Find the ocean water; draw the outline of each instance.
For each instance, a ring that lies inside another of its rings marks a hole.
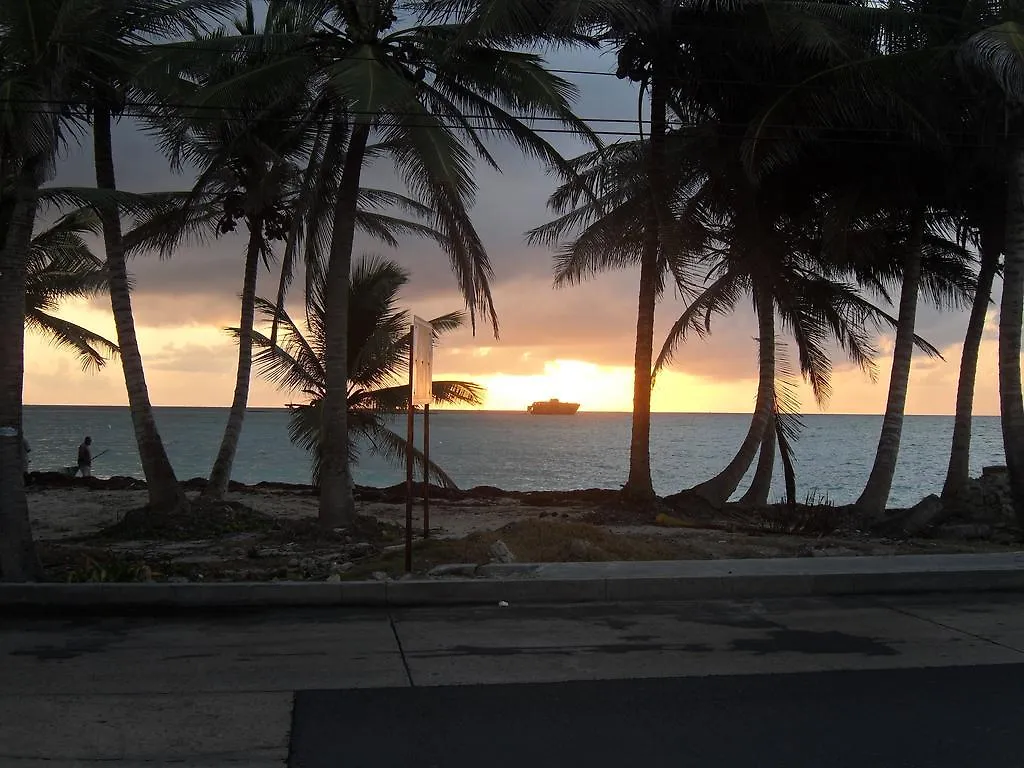
[[[464,488],[485,484],[509,490],[560,490],[595,487],[616,488],[626,479],[631,418],[628,414],[582,413],[566,417],[536,417],[524,413],[439,411],[431,414],[431,456]],[[95,454],[94,475],[142,476],[128,410],[123,407],[26,406],[25,431],[32,448],[30,469],[44,471],[75,463],[77,446],[86,434],[93,437]],[[854,502],[867,478],[881,425],[881,416],[807,415],[803,434],[796,445],[798,494],[827,494],[836,504]],[[653,414],[651,450],[654,486],[659,494],[672,494],[710,477],[729,461],[748,428],[749,414]],[[288,413],[283,409],[253,409],[248,412],[232,477],[241,482],[275,481],[309,483],[309,457],[289,442],[287,432]],[[949,416],[910,416],[905,420],[900,457],[889,506],[911,505],[930,493],[939,493],[945,473],[953,421]],[[227,408],[156,408],[158,425],[179,479],[206,476],[212,466],[227,415]],[[972,474],[979,474],[982,466],[1005,463],[998,417],[975,417],[972,446]],[[357,484],[389,486],[404,480],[404,470],[364,451],[354,472]],[[784,493],[780,464],[777,460],[772,499]],[[417,442],[422,438],[422,421],[417,419]],[[752,470],[738,492],[746,488]],[[396,425],[404,434],[404,421]]]

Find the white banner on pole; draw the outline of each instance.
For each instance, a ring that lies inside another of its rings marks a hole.
[[[411,372],[412,394],[412,402],[413,406],[429,405],[432,401],[432,354],[433,340],[432,327],[428,321],[414,316],[411,330],[412,346],[412,361],[413,367]]]

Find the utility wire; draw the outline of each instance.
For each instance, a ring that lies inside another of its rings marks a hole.
[[[909,138],[837,136],[819,136],[812,139],[814,143],[864,145],[915,146],[916,142]],[[460,132],[465,130],[465,126],[449,120],[449,122],[440,121],[435,123],[384,123],[381,128],[443,129]],[[531,129],[533,133],[556,135],[566,134],[581,138],[584,134],[581,130],[568,128],[539,127]],[[623,130],[611,130],[595,129],[590,131],[593,135],[623,138],[637,138],[637,133]],[[838,132],[850,131],[856,133],[863,132],[867,129],[832,129],[810,126],[765,126],[769,128],[787,128],[812,131],[831,130]],[[472,126],[474,130],[484,133],[515,133],[515,129],[501,126]],[[998,149],[1002,144],[970,142],[957,142],[954,146],[961,148],[977,148]],[[152,119],[152,113],[126,111],[119,113],[119,118],[138,119]],[[756,136],[755,141],[795,141],[798,137],[771,135]],[[19,109],[14,111],[26,114],[54,115],[54,111],[38,109]],[[267,122],[294,124],[295,119],[279,118],[258,118]],[[219,121],[221,117],[214,115],[194,117],[198,120]],[[423,117],[422,113],[407,113],[413,117]],[[735,127],[744,127],[748,125],[736,123]],[[1018,134],[1006,134],[1010,139]],[[870,129],[885,132],[889,129]],[[677,127],[701,127],[681,125]],[[329,118],[327,122],[337,122]]]
[[[241,113],[251,122],[284,123],[300,123],[303,118],[299,116],[292,118],[260,114],[260,110],[239,105],[223,105],[162,102],[151,104],[135,101],[127,101],[118,116],[154,120],[154,113],[146,110],[164,108],[192,112]],[[773,123],[765,125],[766,129],[793,131],[815,131],[892,134],[894,129],[882,126],[834,127],[795,123]],[[672,129],[700,129],[709,125],[718,127],[744,129],[750,126],[750,122],[708,120],[701,123],[689,123],[676,119],[668,119],[665,124]],[[5,104],[25,104],[28,108],[12,108],[9,112],[27,114],[58,114],[59,111],[31,107],[56,103],[40,99],[7,99],[0,102],[0,112]],[[361,117],[425,118],[429,114],[422,111],[389,111],[346,110],[346,114]],[[636,126],[636,118],[617,118],[588,116],[576,118],[587,124],[612,124]],[[445,115],[433,115],[438,118],[438,123],[426,122],[409,127],[465,129],[455,118]],[[512,114],[510,118],[524,123],[547,122],[566,123],[565,118],[558,116]],[[461,114],[467,121],[494,122],[498,117],[480,113]],[[532,130],[539,132],[581,134],[582,129],[538,127]],[[222,121],[223,114],[191,114],[184,121],[193,120]],[[57,103],[62,108],[88,109],[91,103],[84,101],[62,101]],[[603,130],[593,132],[602,135],[634,136],[637,131]],[[484,132],[510,130],[502,127],[479,124],[471,127]],[[946,135],[961,136],[971,135],[966,133],[953,133],[946,131]],[[337,122],[328,117],[328,122]]]
[[[150,50],[178,50],[188,52],[218,53],[227,56],[254,56],[263,55],[269,58],[298,54],[306,50],[306,45],[287,50],[267,50],[225,47],[221,48],[195,45],[186,42],[154,44]],[[665,83],[707,83],[727,85],[744,85],[785,89],[807,88],[814,89],[833,89],[832,85],[811,83],[804,81],[786,83],[770,80],[761,80],[675,76],[663,78]],[[542,67],[546,73],[565,75],[608,77],[630,81],[626,78],[620,78],[616,72],[600,70]],[[370,56],[344,56],[338,60],[384,62],[381,58]],[[896,57],[899,54],[881,54],[863,58],[863,64]],[[229,41],[242,39],[242,35],[222,38]]]

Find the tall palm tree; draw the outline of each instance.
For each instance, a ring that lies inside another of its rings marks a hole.
[[[357,443],[361,438],[373,452],[400,465],[406,455],[406,440],[388,427],[388,417],[401,413],[408,407],[409,385],[398,383],[408,378],[410,312],[396,308],[399,290],[408,282],[408,274],[393,262],[364,258],[355,265],[350,283],[349,356],[350,379],[347,396],[350,462],[358,461]],[[281,345],[273,344],[268,337],[255,332],[256,363],[262,376],[282,387],[303,394],[309,402],[291,406],[289,433],[292,441],[311,453],[313,483],[320,486],[323,482],[321,416],[326,387],[325,291],[322,277],[314,282],[308,299],[305,334],[287,313],[266,299],[259,300],[261,314],[268,323],[277,320],[281,333]],[[434,381],[433,396],[438,403],[480,405],[482,390],[477,384],[461,381]],[[436,337],[463,325],[464,314],[456,312],[431,320]],[[428,471],[442,486],[454,487],[454,481],[432,461]],[[423,469],[424,455],[415,449],[415,459]],[[237,338],[241,336],[241,329],[232,329]]]
[[[653,383],[652,361],[656,302],[663,286],[664,272],[662,268],[661,253],[671,215],[664,176],[667,159],[665,145],[669,116],[670,79],[676,71],[681,42],[680,27],[686,20],[677,17],[678,0],[647,0],[637,4],[646,14],[623,22],[613,18],[607,37],[618,47],[618,76],[639,83],[641,91],[649,94],[649,138],[646,145],[646,203],[644,237],[639,259],[640,269],[636,338],[634,353],[634,382],[629,471],[623,491],[626,497],[642,502],[654,498],[650,462],[650,414]]]
[[[119,350],[115,344],[98,334],[53,314],[62,302],[72,299],[90,299],[106,291],[107,283],[105,263],[93,254],[83,235],[97,233],[100,227],[98,218],[92,208],[80,208],[62,217],[51,226],[35,234],[30,244],[26,278],[26,327],[47,336],[57,345],[75,352],[85,370],[101,368]]]
[[[1020,356],[1021,352],[1021,326],[1024,321],[1024,140],[1020,137],[1024,124],[1024,25],[1019,20],[1019,9],[1016,4],[981,3],[989,13],[989,25],[966,40],[960,49],[960,61],[973,80],[980,77],[984,87],[1000,95],[1006,127],[1007,175],[1005,250],[1005,261],[999,325],[999,381],[1002,433],[1015,513],[1020,524],[1024,528],[1024,399],[1021,392]]]
[[[174,38],[201,28],[210,20],[234,12],[239,6],[238,0],[91,0],[93,7],[93,23],[81,30],[83,35],[97,35],[105,44],[89,51],[77,70],[76,98],[86,105],[93,130],[93,148],[97,188],[113,192],[117,189],[111,131],[112,122],[127,104],[142,97],[154,98],[152,82],[144,83],[139,79],[154,38]],[[120,211],[115,204],[99,205],[103,228],[110,298],[132,419],[152,511],[187,509],[188,502],[168,458],[156,424],[135,328]]]
[[[910,367],[919,284],[931,222],[944,211],[949,138],[961,130],[961,106],[949,93],[958,87],[951,73],[952,55],[982,4],[952,8],[943,3],[924,0],[915,4],[875,9],[866,16],[864,46],[843,66],[827,69],[787,90],[763,115],[755,129],[756,147],[748,156],[749,165],[771,168],[799,157],[823,159],[819,171],[837,179],[863,215],[889,216],[895,231],[902,230],[901,241],[894,241],[889,265],[902,270],[901,281],[900,314],[885,414],[871,474],[856,506],[869,518],[884,514],[898,454]],[[843,142],[844,150],[822,158],[829,146]],[[879,143],[901,148],[898,153],[880,151]],[[959,302],[966,284],[961,281],[952,301]]]
[[[354,517],[354,503],[348,457],[347,399],[348,365],[348,288],[362,172],[367,159],[388,157],[411,194],[432,209],[474,325],[479,314],[498,329],[489,283],[492,271],[487,254],[468,213],[477,188],[471,175],[474,155],[498,167],[481,139],[494,134],[510,139],[527,152],[553,165],[562,162],[556,150],[533,131],[524,115],[554,118],[578,133],[594,139],[592,132],[570,112],[575,87],[545,70],[541,57],[511,49],[498,30],[484,34],[477,28],[432,21],[422,15],[418,0],[279,0],[318,17],[314,33],[297,38],[293,58],[299,69],[314,57],[323,104],[330,107],[327,119],[346,128],[343,161],[334,205],[325,287],[326,386],[323,407],[320,522],[328,528],[346,524]],[[267,77],[278,79],[288,70],[284,61],[264,73],[238,79],[233,87],[220,89],[215,98],[232,100]]]
[[[969,479],[973,403],[979,352],[991,299],[993,281],[999,267],[1005,230],[1002,219],[1005,211],[1000,205],[1001,201],[995,201],[995,207],[990,210],[999,214],[987,218],[995,220],[994,224],[984,224],[979,237],[980,257],[975,290],[962,350],[956,399],[954,426],[948,467],[942,491],[944,507],[954,507],[964,500],[963,495]]]
[[[167,252],[176,240],[173,229],[196,228],[203,219],[219,234],[233,232],[242,221],[248,232],[241,297],[239,349],[233,397],[221,443],[203,497],[220,500],[226,492],[245,417],[251,376],[253,323],[260,262],[270,262],[273,241],[286,239],[298,214],[295,198],[302,174],[301,162],[308,153],[313,124],[309,116],[311,106],[308,92],[289,83],[250,94],[238,103],[214,108],[189,108],[200,100],[199,93],[237,77],[240,73],[272,64],[277,54],[273,35],[303,29],[302,21],[281,6],[273,6],[262,29],[257,28],[252,2],[247,0],[245,16],[234,21],[234,32],[254,40],[239,56],[199,57],[189,69],[173,106],[155,105],[151,120],[174,170],[198,168],[198,177],[190,198],[167,218],[172,234],[161,246]],[[224,37],[223,31],[197,36],[197,42],[208,44]]]
[[[211,229],[218,235],[233,231],[243,221],[248,233],[242,290],[238,361],[233,399],[218,454],[202,496],[219,500],[227,490],[245,415],[251,376],[257,281],[261,261],[269,265],[276,243],[283,243],[284,253],[277,303],[281,307],[300,249],[306,254],[308,286],[323,272],[323,243],[331,237],[324,214],[336,199],[340,126],[324,122],[308,86],[309,72],[304,77],[287,78],[275,88],[246,96],[240,104],[165,108],[157,104],[150,119],[174,168],[198,167],[198,180],[182,206],[172,206],[140,226],[144,240],[170,255],[181,237]],[[217,60],[200,60],[190,71],[180,100],[187,105],[202,102],[202,92],[213,90],[246,72],[272,65],[281,55],[279,40],[307,27],[308,21],[291,6],[272,5],[262,29],[257,30],[251,2],[244,17],[234,23],[238,39],[249,38],[238,56],[225,54]],[[400,194],[376,189],[361,189],[355,227],[397,248],[399,235],[409,234],[441,241],[444,236],[428,226],[392,216],[381,209],[394,208],[422,218],[430,209]],[[224,39],[220,32],[197,41],[207,45]],[[276,343],[276,317],[270,337]]]
[[[41,579],[42,569],[34,547],[23,483],[22,395],[24,372],[24,335],[27,268],[40,187],[51,174],[55,154],[66,131],[63,104],[69,97],[75,63],[80,57],[82,40],[62,34],[65,29],[86,29],[90,21],[90,10],[80,5],[67,5],[60,0],[40,0],[34,3],[0,3],[0,90],[5,96],[0,102],[0,300],[0,578],[8,582]]]

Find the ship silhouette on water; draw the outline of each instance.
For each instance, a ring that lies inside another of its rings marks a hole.
[[[527,412],[533,415],[574,415],[578,410],[581,404],[570,402],[563,402],[558,399],[551,399],[547,401],[536,401],[527,408]]]

